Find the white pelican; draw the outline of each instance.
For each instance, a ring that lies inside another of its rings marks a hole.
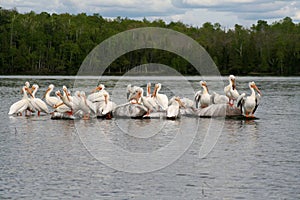
[[[180,106],[184,107],[184,106],[181,101],[179,97],[174,97],[170,99],[170,104],[167,109],[167,119],[177,119],[175,118],[179,117],[180,113]]]
[[[106,93],[104,93],[105,102],[102,109],[102,113],[100,113],[106,117],[106,119],[111,119],[112,117],[112,113],[115,108],[116,108],[116,104],[113,102],[109,100],[109,95],[106,91]]]
[[[133,98],[131,97],[137,94],[135,94],[136,92],[140,87],[136,86],[132,86],[130,83],[129,85],[127,85],[126,91],[127,99],[128,101],[134,104],[134,103],[138,103],[135,98]]]
[[[72,102],[73,98],[71,95],[70,91],[69,91],[65,85],[63,85],[63,95],[67,97],[70,102]]]
[[[137,103],[138,102],[144,105],[147,109],[147,113],[144,115],[147,116],[151,113],[149,112],[151,112],[156,109],[157,105],[154,100],[150,97],[144,97],[143,94],[143,89],[141,88],[137,88],[133,95],[131,95],[130,100],[135,99]]]
[[[249,115],[252,117],[254,117],[254,114],[259,104],[260,99],[261,97],[261,93],[257,86],[256,86],[255,82],[251,81],[253,82],[249,82],[249,87],[251,91],[252,92],[250,96],[245,97],[245,93],[242,94],[238,99],[238,107],[240,106],[242,112],[242,108],[246,117],[249,117]],[[258,95],[256,95],[255,90],[258,92]]]
[[[48,88],[45,93],[42,99],[45,99],[46,103],[51,107],[53,107],[55,105],[61,103],[59,102],[63,102],[56,96],[50,96],[50,95],[54,88],[54,85],[52,84],[51,83],[48,87]]]
[[[99,84],[96,88],[93,89],[91,94],[89,95],[88,95],[87,99],[92,102],[97,102],[104,101],[104,97],[105,87],[103,84]]]
[[[152,110],[155,109],[153,110],[157,110],[159,109],[159,105],[157,104],[155,99],[151,96],[151,83],[149,83],[151,82],[147,83],[146,92],[146,96],[142,98],[144,98],[143,102],[144,101],[145,103],[145,101],[149,102],[152,107],[153,107]]]
[[[90,102],[87,98],[84,91],[78,92],[80,91],[76,91],[76,98],[80,97],[80,99],[78,103],[78,107],[83,113],[83,119],[89,119],[92,113],[93,116],[95,116],[97,111],[96,108],[96,107],[91,101]]]
[[[229,102],[229,98],[227,96],[218,94],[219,93],[213,92],[213,94],[211,96],[211,100],[213,104],[228,104]]]
[[[157,103],[161,108],[161,109],[165,111],[166,109],[167,111],[168,105],[168,98],[165,94],[161,94],[157,93],[159,92],[161,88],[161,84],[159,83],[158,82],[155,86],[155,87],[154,91],[152,95],[154,99],[155,99]]]
[[[199,108],[199,103],[200,105],[200,107],[203,108],[208,107],[211,103],[211,95],[209,93],[206,81],[200,81],[200,84],[203,89],[203,91],[198,91],[195,95],[196,108]]]
[[[30,90],[25,86],[22,87],[23,98],[20,100],[11,105],[10,109],[8,114],[10,115],[17,114],[21,116],[22,116],[22,112],[28,109],[29,105],[29,99],[27,95],[27,91]]]
[[[230,106],[233,106],[234,102],[234,100],[235,100],[240,96],[237,90],[236,89],[235,77],[234,75],[230,75],[228,79],[229,79],[229,85],[224,88],[225,95],[229,98],[229,102]]]
[[[38,111],[38,116],[40,116],[40,112],[43,112],[47,114],[49,113],[48,107],[47,107],[46,103],[39,98],[35,97],[36,92],[38,91],[39,87],[37,84],[34,84],[32,87],[33,92],[29,91],[29,92],[31,95],[31,97],[30,102],[34,109]]]
[[[56,95],[59,99],[60,100],[57,104],[53,105],[53,108],[55,108],[55,112],[56,111],[60,113],[68,113],[70,116],[72,113],[72,109],[64,104],[60,98],[62,98],[59,96],[62,96],[59,90],[55,92]]]
[[[65,111],[68,112],[69,115],[72,115],[74,113],[73,110],[73,102],[71,102],[67,95],[62,95],[60,91],[58,91],[60,90],[56,91],[56,95],[63,101],[61,102],[60,103],[55,105],[54,108],[57,109],[59,107],[64,105],[68,107],[71,111],[69,111],[71,112]]]

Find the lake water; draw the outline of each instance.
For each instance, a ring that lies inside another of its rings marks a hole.
[[[300,106],[300,77],[237,77],[237,86],[240,92],[249,92],[248,82],[254,80],[263,93],[263,99],[256,113],[257,120],[215,119],[184,117],[175,121],[169,121],[162,119],[141,120],[127,119],[104,120],[100,119],[84,120],[51,120],[50,116],[12,117],[7,116],[10,105],[21,98],[20,90],[25,81],[40,84],[40,90],[36,96],[41,97],[49,84],[53,82],[58,90],[65,84],[73,91],[77,89],[91,91],[98,80],[91,77],[86,77],[78,81],[73,89],[74,79],[70,77],[8,77],[2,76],[0,82],[1,93],[0,124],[0,199],[7,199],[122,199],[300,199]],[[110,93],[112,100],[119,104],[125,102],[125,88],[128,83],[145,86],[148,81],[161,83],[168,86],[162,88],[161,92],[170,96],[174,94],[193,98],[193,89],[199,88],[200,77],[188,77],[184,80],[174,77],[144,77],[121,79],[117,77],[103,77],[102,81]],[[210,91],[222,92],[223,88],[217,77],[206,77]],[[223,77],[226,85],[228,78]]]

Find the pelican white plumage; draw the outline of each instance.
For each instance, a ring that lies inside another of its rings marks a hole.
[[[92,102],[99,102],[104,101],[104,93],[106,92],[105,90],[105,86],[103,84],[99,84],[96,88],[93,89],[91,94],[89,96],[88,94],[87,100],[91,101]]]
[[[236,86],[235,79],[236,79],[234,75],[230,75],[228,78],[229,82],[229,86],[228,84],[224,89],[225,95],[229,98],[229,102],[230,106],[233,106],[234,105],[234,101],[240,96],[236,88]]]
[[[195,98],[196,108],[200,108],[199,107],[203,108],[208,107],[211,103],[211,94],[210,96],[206,81],[200,81],[200,84],[203,89],[203,91],[199,91],[195,94]]]
[[[97,113],[96,106],[89,100],[88,100],[86,96],[84,91],[78,92],[80,91],[76,91],[76,98],[80,97],[80,100],[78,100],[78,109],[82,111],[83,113],[83,119],[89,119],[92,115],[92,117],[96,116],[96,111]],[[74,106],[76,106],[75,104]]]
[[[22,115],[22,112],[27,110],[29,106],[29,99],[27,94],[28,88],[25,86],[22,87],[23,98],[20,100],[11,105],[10,109],[9,110],[8,114],[11,115],[15,114]]]
[[[108,93],[106,93],[108,92],[104,93],[105,102],[102,109],[102,113],[100,113],[106,117],[106,119],[111,119],[112,117],[112,113],[116,107],[116,104],[109,99],[110,97]]]
[[[246,117],[254,117],[254,114],[259,104],[261,96],[261,92],[256,85],[254,81],[251,82],[249,82],[249,87],[251,91],[251,95],[246,97],[245,98],[246,94],[244,92],[243,94],[239,96],[238,101],[238,108],[240,105],[241,110],[242,110]],[[258,95],[256,95],[255,90],[258,92]]]
[[[152,97],[147,97],[143,96],[143,89],[141,88],[137,88],[135,92],[130,96],[130,100],[132,100],[133,99],[142,104],[147,108],[147,113],[144,115],[147,116],[154,110],[156,110],[157,104],[153,101]]]
[[[70,103],[71,102],[73,101],[73,97],[72,97],[70,92],[66,86],[64,84],[63,87],[63,95],[66,96],[66,97]]]
[[[157,93],[161,90],[161,84],[159,83],[158,82],[155,86],[155,87],[154,91],[152,95],[153,97],[156,101],[156,102],[160,107],[163,111],[167,110],[168,106],[168,97],[164,94]]]
[[[55,108],[55,111],[61,113],[68,113],[70,116],[72,113],[72,109],[66,105],[65,105],[61,99],[62,96],[59,90],[55,92],[56,96],[58,97],[60,101],[58,102],[56,103],[58,104],[53,105],[53,108]]]
[[[50,96],[50,95],[53,90],[55,86],[52,84],[51,83],[48,87],[48,88],[45,93],[42,99],[45,99],[46,103],[51,107],[53,107],[55,105],[61,103],[59,102],[63,102],[56,96]]]
[[[211,100],[213,104],[228,104],[229,102],[229,98],[225,95],[221,95],[215,92],[213,92],[213,94],[211,96]]]
[[[151,83],[149,83],[151,82],[147,83],[146,92],[146,96],[143,96],[143,89],[142,91],[143,101],[149,104],[150,104],[151,108],[152,106],[151,110],[158,110],[159,108],[159,106],[154,98],[154,97],[151,96]]]
[[[32,93],[30,101],[30,103],[33,107],[34,109],[38,111],[38,116],[40,116],[40,113],[43,112],[47,114],[49,113],[48,107],[47,107],[46,103],[39,98],[35,97],[36,94],[39,88],[40,87],[36,84],[35,83],[32,87],[33,92]],[[31,93],[31,91],[28,92]]]
[[[137,86],[133,86],[130,84],[128,85],[127,86],[126,90],[127,100],[130,101],[132,103],[138,103],[135,98],[131,98],[135,95],[136,95],[136,91],[140,88],[142,87]]]
[[[183,105],[179,97],[174,97],[170,99],[169,104],[169,105],[166,111],[167,113],[167,119],[171,119],[173,120],[179,117],[180,115],[180,106],[184,106]]]
[[[68,107],[70,111],[71,110],[70,112],[67,111],[65,112],[68,112],[69,115],[72,115],[74,113],[73,110],[73,102],[71,102],[67,95],[62,95],[60,91],[58,91],[60,90],[56,91],[56,95],[63,101],[61,102],[60,103],[55,105],[54,108],[56,109],[64,105]]]

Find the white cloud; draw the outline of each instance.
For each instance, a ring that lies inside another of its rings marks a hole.
[[[32,10],[36,12],[49,12],[64,13],[66,12],[75,14],[84,12],[88,14],[98,13],[104,17],[116,17],[118,16],[139,19],[145,17],[150,20],[159,18],[168,21],[174,20],[181,21],[186,24],[200,26],[205,22],[217,22],[226,27],[232,27],[237,24],[249,26],[259,20],[266,20],[270,22],[289,16],[298,23],[300,20],[300,1],[296,0],[215,0],[134,0],[61,0],[1,0],[1,6],[5,8],[12,8],[16,7],[19,12],[29,12]]]

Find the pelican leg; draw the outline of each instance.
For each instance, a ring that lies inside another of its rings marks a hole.
[[[144,116],[149,116],[150,112],[149,109]]]
[[[83,116],[83,120],[88,120],[89,118],[89,114],[86,114]]]
[[[68,111],[66,112],[69,116],[73,115],[73,111]]]
[[[249,112],[246,111],[245,114],[247,119],[248,117],[249,119]]]
[[[112,117],[111,113],[110,112],[106,114],[105,118],[107,119],[111,119]]]
[[[232,108],[234,104],[233,99],[229,99],[229,104]]]

